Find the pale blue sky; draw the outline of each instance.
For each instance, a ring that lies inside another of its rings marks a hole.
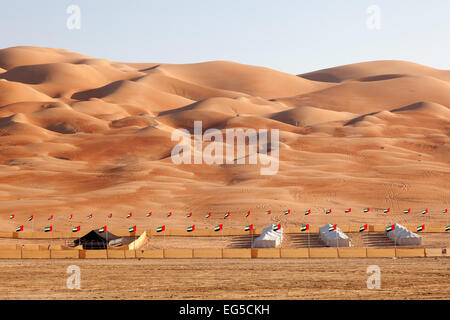
[[[264,66],[290,73],[297,74],[333,66],[363,61],[391,59],[407,60],[443,69],[450,69],[450,0],[370,0],[276,0],[233,0],[229,1],[205,0],[127,0],[42,0],[38,1],[20,0],[0,0],[1,13],[0,26],[0,48],[21,45],[27,45],[62,48],[93,56],[117,61],[144,62],[187,63],[215,60],[228,60],[248,64]],[[71,3],[81,7],[81,30],[69,30],[66,26],[67,15],[66,10]],[[366,9],[371,5],[378,5],[381,10],[381,30],[369,30],[366,25],[367,16]]]

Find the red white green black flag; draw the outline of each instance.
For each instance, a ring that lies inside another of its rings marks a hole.
[[[345,213],[350,213],[351,212],[351,208],[349,208],[345,210]]]
[[[417,227],[417,232],[423,231],[425,229],[425,225],[421,225]]]
[[[228,218],[230,216],[230,212],[228,212],[224,215],[224,219]]]
[[[22,224],[21,226],[20,226],[16,228],[16,232],[24,231],[23,230],[24,228]]]
[[[136,230],[136,226],[133,226],[129,228],[128,231],[131,232],[135,232]]]
[[[366,213],[370,211],[370,208],[364,208],[363,212]]]
[[[101,233],[105,232],[106,230],[107,232],[107,226],[104,226],[100,228],[99,231]]]
[[[395,230],[395,225],[391,225],[386,228],[386,232],[389,232]]]
[[[286,215],[290,214],[290,209],[284,211],[284,215]]]
[[[248,211],[245,216],[245,217],[249,217],[250,215],[250,211]]]
[[[222,230],[223,228],[223,224],[222,224],[215,226],[214,231],[217,231],[215,232]]]
[[[211,216],[211,212],[208,212],[205,216],[205,218],[210,218]]]
[[[362,226],[361,226],[359,230],[361,232],[365,231],[366,229],[367,231],[368,225],[366,224]]]
[[[304,214],[307,215],[309,215],[311,213],[311,209],[307,209],[309,210],[306,210]]]
[[[187,213],[186,217],[188,218],[192,216],[192,212],[188,212],[190,213]]]
[[[405,209],[407,210],[403,210],[404,215],[405,214],[410,213],[411,209]]]
[[[247,231],[253,230],[253,224],[249,225],[247,225],[244,230]]]
[[[76,232],[80,231],[80,226],[76,226],[78,227],[74,227],[72,230],[72,232]]]
[[[333,225],[329,227],[328,231],[331,231],[336,230],[337,225]]]
[[[195,225],[194,225],[187,227],[187,232],[191,232],[195,230]]]
[[[390,212],[390,208],[386,208],[388,209],[384,209],[383,212],[385,213],[389,213]]]
[[[9,219],[14,219],[15,217],[14,213],[13,215],[12,213],[9,217]]]
[[[281,224],[275,224],[273,225],[272,226],[272,230],[275,231],[282,229],[281,228]]]
[[[44,228],[44,232],[51,232],[52,230],[52,226],[48,226]]]
[[[309,230],[309,224],[305,224],[307,225],[302,225],[301,227],[301,231],[305,231]]]
[[[161,226],[156,229],[157,232],[161,232],[165,231],[165,225]]]
[[[424,214],[428,213],[428,209],[425,209],[420,212],[423,214]]]
[[[331,209],[327,209],[326,212],[326,214],[329,214],[333,211]]]

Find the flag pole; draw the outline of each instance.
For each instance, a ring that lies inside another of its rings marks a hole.
[[[106,218],[105,221],[106,231],[105,229],[106,235],[106,255],[107,261],[109,257],[108,256],[108,244],[109,246],[108,237],[108,228],[107,219],[109,218]]]

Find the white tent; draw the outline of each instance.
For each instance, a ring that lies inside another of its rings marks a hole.
[[[410,231],[402,225],[395,223],[394,228],[394,230],[387,232],[386,230],[385,232],[389,239],[393,240],[398,245],[408,245],[413,246],[422,245],[422,237],[417,234]]]
[[[330,231],[330,228],[334,226],[330,224],[325,225],[319,229],[319,237],[327,246],[332,247],[350,247],[351,245],[351,241],[349,237],[338,228],[335,230]]]
[[[257,237],[254,241],[252,245],[252,248],[275,248],[280,246],[283,239],[283,228],[280,229],[275,231],[274,232],[273,227],[272,225],[264,229],[260,236]]]

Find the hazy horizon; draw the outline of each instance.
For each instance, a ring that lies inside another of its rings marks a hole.
[[[100,58],[123,62],[147,62],[180,64],[222,60],[266,67],[293,74],[298,74],[353,63],[378,60],[405,60],[441,69],[450,69],[450,44],[447,40],[450,29],[450,2],[437,0],[425,3],[400,1],[393,3],[384,0],[376,1],[348,1],[342,4],[323,0],[312,3],[287,1],[276,2],[251,0],[244,3],[226,3],[218,1],[196,1],[188,3],[180,1],[165,2],[137,0],[126,4],[116,1],[61,1],[56,4],[49,0],[33,3],[18,0],[5,6],[0,26],[4,30],[11,30],[8,37],[0,39],[0,48],[19,46],[38,46],[64,49]],[[77,5],[81,10],[80,29],[69,30],[67,20],[72,15],[66,12],[69,5]],[[375,5],[379,10],[379,29],[367,27],[367,21],[373,15],[367,9]]]

